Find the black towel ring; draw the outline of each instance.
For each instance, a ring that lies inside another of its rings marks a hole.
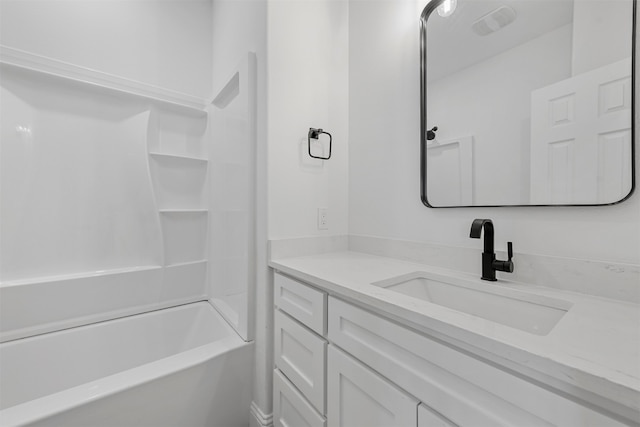
[[[332,142],[332,137],[330,133],[326,132],[321,129],[309,128],[308,137],[308,153],[310,157],[318,159],[327,160],[331,158]],[[312,154],[311,149],[311,139],[317,140],[321,134],[325,134],[329,136],[329,153],[327,157],[316,156]]]

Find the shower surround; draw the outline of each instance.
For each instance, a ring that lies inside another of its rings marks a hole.
[[[157,387],[197,386],[203,374],[217,405],[228,409],[197,415],[208,423],[247,424],[250,399],[251,360],[253,351],[249,312],[253,256],[254,145],[255,58],[248,54],[213,103],[198,98],[0,45],[1,170],[0,352],[21,356],[17,375],[3,383],[2,425],[32,425],[35,419],[22,417],[19,407],[51,416],[97,396],[76,392],[91,383],[108,395],[108,405],[125,398],[110,395],[145,389],[151,393],[135,395],[142,402],[156,398]],[[72,384],[61,383],[50,389],[45,385],[56,383],[55,376],[76,368],[55,365],[52,353],[67,361],[81,358],[86,374]],[[92,411],[64,414],[65,425],[89,422]],[[53,365],[55,369],[33,380],[27,378],[36,367]],[[178,405],[169,409],[165,419],[179,419],[187,409]],[[27,381],[35,394],[13,399]],[[8,371],[17,359],[2,356],[2,372]],[[117,376],[125,383],[103,389],[101,380],[111,384]],[[233,375],[220,375],[223,367],[234,365]],[[72,399],[56,409],[52,399],[59,403],[62,395]],[[179,310],[182,327],[170,327]],[[115,417],[118,406],[102,408]],[[105,338],[98,343],[87,338],[95,335]],[[214,162],[209,161],[212,148],[217,154]],[[102,361],[123,361],[110,367]],[[101,349],[91,357],[92,345]],[[138,347],[146,356],[134,356]],[[125,385],[136,377],[142,382]],[[212,131],[211,122],[220,127]]]

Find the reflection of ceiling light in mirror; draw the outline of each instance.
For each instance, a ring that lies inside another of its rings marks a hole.
[[[444,1],[437,9],[438,14],[442,17],[447,17],[451,15],[455,11],[457,4],[457,0],[444,0]]]
[[[510,7],[502,6],[481,17],[472,24],[472,28],[475,33],[481,36],[485,36],[499,30],[514,21],[516,17],[516,11]]]

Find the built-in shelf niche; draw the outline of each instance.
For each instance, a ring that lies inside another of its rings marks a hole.
[[[152,111],[151,119],[149,125],[149,152],[198,159],[203,159],[207,157],[205,137],[207,130],[208,116],[200,112],[182,111],[157,106]]]
[[[206,260],[206,244],[208,213],[206,210],[162,210],[159,212],[162,227],[164,243],[165,263],[167,266],[190,262],[201,261]]]
[[[156,195],[156,201],[159,209],[201,209],[206,207],[207,159],[193,158],[153,152],[149,154],[150,158],[150,171]]]
[[[208,227],[208,203],[207,198],[209,178],[206,141],[208,116],[199,112],[181,111],[158,105],[152,108],[149,124],[148,138],[149,164],[163,236],[164,254],[164,266],[171,266],[171,271],[189,277],[188,284],[183,280],[170,281],[168,292],[179,293],[184,291],[183,286],[204,286],[206,271],[206,239]]]

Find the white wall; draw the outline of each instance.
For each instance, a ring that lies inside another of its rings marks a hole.
[[[269,238],[274,239],[320,235],[339,235],[347,233],[348,159],[348,1],[276,0],[269,1],[268,22],[268,47],[269,67],[268,71],[269,207]],[[307,135],[309,127],[325,129],[333,135],[332,158],[327,161],[312,159],[307,155]],[[328,230],[317,230],[317,209],[320,207],[328,208]]]
[[[574,47],[572,60],[573,66],[573,75],[577,75],[612,63],[628,57],[631,49],[631,40],[629,36],[632,31],[631,19],[629,19],[632,13],[632,3],[623,1],[582,0],[574,2],[574,26],[573,37]],[[625,25],[620,25],[619,22],[625,22]]]
[[[93,1],[71,0],[1,0],[0,5],[0,43],[7,46],[153,85],[201,97],[209,97],[211,90],[211,27],[210,22],[211,0],[135,0],[121,1],[99,0]]]
[[[349,6],[347,0],[268,0],[267,22],[268,58],[267,80],[268,196],[268,239],[326,235],[343,235],[347,233],[348,181],[348,24]],[[272,310],[272,282],[258,283],[256,322],[256,364],[254,402],[265,415],[272,412],[273,327]],[[324,129],[333,135],[332,158],[326,161],[313,159],[307,155],[307,134],[310,127]],[[328,230],[318,230],[317,212],[318,207],[328,208]]]
[[[349,195],[349,233],[474,248],[478,247],[479,242],[468,238],[471,221],[479,217],[493,218],[496,228],[496,244],[498,249],[504,248],[506,240],[514,241],[514,252],[631,263],[640,263],[640,195],[638,191],[626,202],[613,206],[594,207],[429,209],[420,202],[419,137],[419,37],[418,18],[414,0],[394,0],[390,1],[351,1],[350,6],[350,79],[349,130],[350,134]]]

